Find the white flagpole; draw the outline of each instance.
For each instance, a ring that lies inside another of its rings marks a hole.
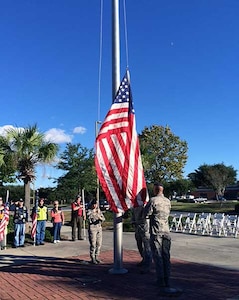
[[[4,231],[4,250],[6,250],[7,246],[7,229],[8,225],[6,224]],[[6,198],[5,205],[8,205],[8,210],[10,207],[10,206],[8,202],[9,202],[9,190],[7,190],[6,194]]]
[[[119,31],[120,33],[119,26],[119,0],[112,0],[112,102],[114,101],[120,82],[120,36]],[[123,264],[122,259],[123,255],[122,238],[123,229],[122,218],[122,213],[114,213],[114,264],[113,268],[109,270],[109,274],[124,274],[128,272],[128,270],[123,268]]]
[[[83,236],[85,241],[86,239],[86,230],[85,225],[86,219],[85,221],[86,217],[85,204],[85,200],[84,189],[82,189],[82,196],[83,212]]]
[[[36,246],[36,242],[37,228],[37,214],[39,202],[39,190],[36,190],[35,201],[36,216],[33,217],[36,218],[36,232],[35,232],[33,245]]]

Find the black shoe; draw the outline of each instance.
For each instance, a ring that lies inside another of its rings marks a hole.
[[[23,245],[18,246],[20,247],[25,247],[24,243]]]
[[[85,240],[83,238],[79,238],[78,240]]]
[[[40,245],[45,245],[45,243],[41,242]]]
[[[146,269],[142,269],[140,272],[140,274],[143,274],[141,275],[145,274],[149,274],[150,272],[150,270]]]
[[[72,239],[72,241],[77,241],[74,239]]]
[[[20,246],[13,245],[12,247],[14,248],[18,248]]]
[[[40,246],[40,244],[35,244],[35,246]]]
[[[164,296],[171,296],[169,297],[173,296],[176,297],[181,295],[184,292],[180,289],[168,287],[162,287],[161,289],[160,287],[159,295]]]
[[[94,259],[92,259],[91,262],[91,264],[98,264],[96,260]]]
[[[144,265],[144,261],[142,260],[141,262],[137,263],[137,267],[140,267]]]

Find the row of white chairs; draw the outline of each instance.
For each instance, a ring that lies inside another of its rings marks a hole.
[[[170,231],[179,232],[189,233],[194,234],[224,236],[231,236],[236,238],[239,234],[239,216],[235,215],[229,215],[222,213],[217,213],[213,214],[209,213],[189,213],[188,215],[178,214],[174,214],[170,225]]]

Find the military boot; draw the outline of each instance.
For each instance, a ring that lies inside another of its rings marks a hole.
[[[96,257],[91,256],[91,263],[93,264],[97,264],[98,263],[95,258]]]
[[[99,256],[97,256],[96,255],[95,260],[98,264],[102,263],[102,262],[99,258]]]

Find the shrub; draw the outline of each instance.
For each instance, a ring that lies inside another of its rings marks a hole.
[[[52,229],[54,228],[50,227],[46,227],[45,234],[45,241],[48,242],[53,242],[53,236]]]
[[[235,207],[235,212],[238,213],[239,213],[239,204],[236,204]]]

